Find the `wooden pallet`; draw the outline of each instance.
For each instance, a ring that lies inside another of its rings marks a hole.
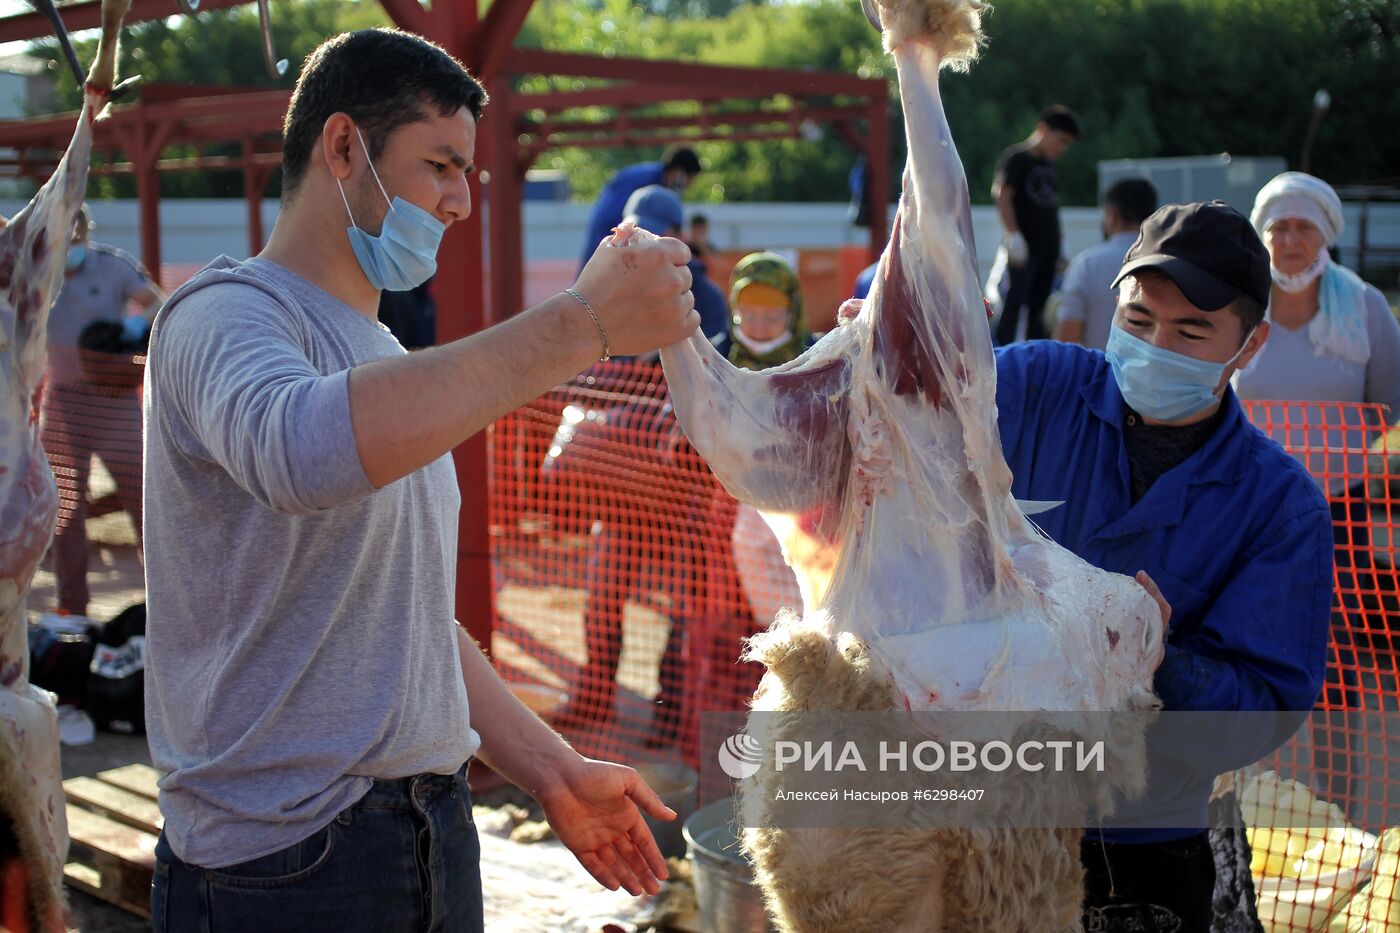
[[[95,778],[81,777],[65,781],[66,811],[70,841],[69,860],[65,867],[65,879],[72,886],[143,917],[149,917],[150,886],[155,864],[154,849],[162,821],[156,801],[158,772],[146,765],[132,765],[99,773]]]

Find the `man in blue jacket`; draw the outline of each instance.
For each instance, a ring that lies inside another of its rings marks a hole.
[[[626,206],[633,193],[647,186],[662,185],[682,196],[701,171],[701,163],[694,149],[685,145],[674,145],[665,151],[660,161],[638,163],[624,167],[605,185],[591,212],[580,261],[580,270],[587,263],[600,243],[623,219]]]
[[[634,221],[639,227],[659,236],[680,238],[682,234],[684,205],[678,193],[662,185],[648,185],[637,190],[628,198],[621,219]],[[700,329],[706,338],[717,345],[728,339],[730,310],[727,296],[709,276],[704,263],[693,254],[687,266],[691,273],[695,308],[700,317]],[[654,352],[647,357],[655,359]]]
[[[1065,501],[1035,520],[1052,538],[1099,568],[1131,575],[1144,570],[1158,586],[1170,624],[1166,653],[1153,684],[1167,711],[1299,711],[1312,709],[1323,686],[1332,586],[1332,541],[1327,504],[1306,471],[1247,420],[1227,380],[1260,350],[1270,326],[1263,318],[1270,287],[1269,257],[1247,220],[1222,202],[1166,206],[1147,219],[1115,282],[1120,296],[1106,353],[1051,341],[1016,344],[997,351],[999,428],[1017,499]],[[1209,930],[1215,870],[1205,828],[1208,799],[1214,776],[1253,763],[1281,744],[1281,734],[1222,717],[1231,735],[1210,736],[1188,762],[1163,762],[1164,751],[1150,750],[1148,807],[1181,828],[1107,829],[1086,833],[1081,854],[1087,871],[1084,925],[1087,930]]]

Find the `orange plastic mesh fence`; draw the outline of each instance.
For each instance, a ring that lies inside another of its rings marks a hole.
[[[1255,771],[1282,774],[1279,784],[1268,774],[1249,776],[1254,793],[1246,796],[1245,820],[1260,825],[1250,832],[1260,917],[1266,930],[1400,931],[1400,906],[1394,893],[1400,863],[1400,754],[1390,717],[1396,712],[1400,686],[1389,624],[1400,612],[1396,571],[1395,504],[1400,485],[1400,446],[1385,427],[1392,419],[1381,406],[1324,402],[1249,402],[1245,406],[1250,419],[1304,464],[1328,496],[1334,528],[1335,585],[1326,687],[1311,724]]]
[[[585,752],[633,763],[675,757],[696,766],[699,711],[742,709],[762,670],[739,660],[744,637],[767,626],[778,606],[799,606],[797,587],[766,524],[724,492],[680,433],[668,407],[664,378],[656,365],[616,361],[601,365],[496,423],[492,440],[491,493],[497,625],[493,647],[498,666]],[[1376,406],[1311,403],[1249,403],[1248,416],[1305,464],[1329,494],[1337,530],[1337,595],[1323,725],[1310,725],[1271,758],[1235,776],[1253,848],[1252,869],[1265,930],[1324,930],[1334,915],[1379,918],[1393,911],[1400,932],[1400,909],[1390,903],[1400,852],[1381,832],[1396,822],[1397,796],[1385,716],[1396,708],[1397,673],[1387,622],[1400,608],[1392,544],[1392,472],[1383,411]],[[1293,813],[1315,810],[1312,828]],[[1391,930],[1374,922],[1353,929]]]
[[[742,639],[759,628],[735,569],[731,540],[737,509],[675,426],[659,366],[616,361],[600,365],[495,424],[492,441],[491,525],[497,617],[492,652],[506,679],[520,683],[584,751],[630,762],[692,753],[700,710],[742,709],[762,673],[757,665],[738,661]]]
[[[50,370],[39,394],[40,434],[59,492],[59,509],[50,559],[53,592],[44,585],[40,603],[31,598],[32,609],[85,615],[105,622],[128,604],[140,600],[143,583],[135,553],[141,530],[142,480],[142,440],[141,387],[145,357],[129,353],[81,350],[71,352],[72,365]],[[89,528],[95,518],[103,522],[99,536],[105,544],[118,546],[112,551],[92,547]]]

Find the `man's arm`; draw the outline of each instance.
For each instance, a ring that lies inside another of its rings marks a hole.
[[[154,327],[147,365],[149,424],[166,424],[185,455],[219,465],[244,490],[269,509],[292,514],[310,514],[366,496],[375,490],[365,477],[351,425],[346,370],[324,375],[309,360],[293,311],[267,292],[244,282],[226,281],[196,289],[162,311]]]
[[[998,214],[1005,231],[1009,234],[1019,234],[1019,230],[1014,211],[1014,190],[1010,184],[999,183],[994,187]]]
[[[539,801],[557,835],[595,879],[612,891],[621,886],[634,895],[659,892],[659,882],[668,876],[666,865],[642,816],[642,809],[659,820],[676,818],[632,768],[582,757],[513,695],[475,643],[459,625],[457,633],[459,650],[474,725],[482,739],[479,755],[486,764]]]
[[[135,303],[148,324],[152,322],[165,297],[159,287],[140,263],[125,253],[118,253],[119,258],[125,261],[127,268],[127,279],[123,287],[126,301]]]
[[[1016,220],[1014,208],[1015,193],[1023,182],[1019,152],[1005,158],[998,167],[993,188],[999,218],[1005,231],[1003,242],[1006,248],[1009,265],[1018,268],[1025,265],[1029,257],[1029,248]]]
[[[165,296],[161,290],[155,283],[148,280],[146,284],[139,289],[131,296],[131,300],[140,308],[141,314],[148,322],[153,321],[155,316],[164,300]]]
[[[502,416],[577,374],[600,356],[602,345],[598,331],[581,302],[563,293],[499,325],[453,343],[356,367],[349,375],[350,408],[356,444],[367,478],[378,489],[429,464]],[[700,323],[689,288],[688,248],[677,239],[638,240],[625,247],[600,247],[575,286],[593,308],[609,338],[611,353],[634,356],[689,337]]]

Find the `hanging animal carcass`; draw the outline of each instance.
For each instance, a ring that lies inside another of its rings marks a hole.
[[[73,138],[54,173],[26,207],[13,216],[0,233],[0,833],[8,833],[19,861],[0,865],[7,885],[22,877],[27,888],[16,902],[7,897],[0,908],[24,903],[20,917],[0,916],[39,931],[61,930],[63,868],[68,844],[59,761],[57,714],[49,695],[29,685],[26,608],[29,584],[52,535],[57,509],[56,487],[39,439],[35,393],[44,368],[48,312],[63,280],[67,250],[86,189],[93,122],[106,105],[113,87],[119,27],[131,0],[102,0],[102,30],[96,60],[85,82],[85,98]]]
[[[662,357],[679,422],[727,490],[769,517],[804,585],[804,614],[784,616],[751,643],[750,654],[767,666],[751,715],[803,710],[1019,711],[1030,725],[1038,711],[1152,710],[1151,681],[1162,654],[1163,620],[1157,604],[1136,581],[1096,569],[1041,535],[1014,499],[996,425],[994,357],[978,282],[967,182],[940,102],[939,70],[971,61],[980,43],[981,4],[975,0],[875,0],[886,46],[897,67],[909,153],[894,230],[864,310],[793,363],[757,374],[734,369],[700,336],[663,350]],[[744,837],[776,922],[793,931],[959,930],[1052,931],[1079,927],[1083,880],[1077,827],[793,828],[749,822]],[[1112,737],[1113,766],[1087,796],[1101,809],[1118,792],[1142,791],[1146,745],[1140,726]],[[741,787],[747,815],[762,814],[785,776],[768,768]]]

